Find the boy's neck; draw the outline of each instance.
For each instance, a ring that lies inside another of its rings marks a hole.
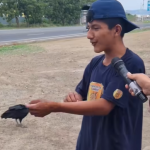
[[[111,50],[107,51],[109,52],[105,51],[105,58],[103,62],[104,65],[107,66],[109,65],[114,57],[119,57],[120,58],[126,53],[126,49],[128,49],[124,46],[123,42],[122,44],[119,45],[119,44],[111,48]]]

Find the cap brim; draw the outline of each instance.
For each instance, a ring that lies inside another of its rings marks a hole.
[[[126,22],[125,29],[125,33],[127,33],[135,29],[140,28],[140,27],[131,22],[124,18],[124,19]]]

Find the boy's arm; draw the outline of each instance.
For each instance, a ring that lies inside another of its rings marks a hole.
[[[27,109],[28,107],[31,114],[32,115],[39,117],[43,117],[53,112],[61,112],[73,114],[84,115],[108,115],[112,109],[113,109],[115,105],[113,103],[109,102],[102,98],[98,99],[100,100],[88,101],[84,101],[69,103],[60,103],[44,101],[40,100],[32,101],[30,104],[26,105]]]
[[[104,116],[109,114],[112,109],[113,109],[115,105],[112,103],[102,98],[100,98],[100,99],[92,101],[83,101],[75,103],[62,103],[58,104],[58,108],[57,106],[55,110],[57,112],[61,112],[74,114],[83,115],[100,115]]]

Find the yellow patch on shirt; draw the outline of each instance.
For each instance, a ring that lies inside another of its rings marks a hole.
[[[120,99],[122,97],[123,93],[121,90],[117,89],[116,89],[113,94],[113,95],[115,99]]]
[[[88,94],[87,101],[90,101],[100,99],[103,93],[103,90],[104,88],[102,84],[94,82],[91,82],[89,88]]]

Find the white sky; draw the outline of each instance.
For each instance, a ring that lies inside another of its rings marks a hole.
[[[117,0],[120,1],[123,6],[125,10],[131,10],[140,9],[143,2],[143,0]],[[147,1],[149,0],[144,0],[144,9],[147,9]]]

